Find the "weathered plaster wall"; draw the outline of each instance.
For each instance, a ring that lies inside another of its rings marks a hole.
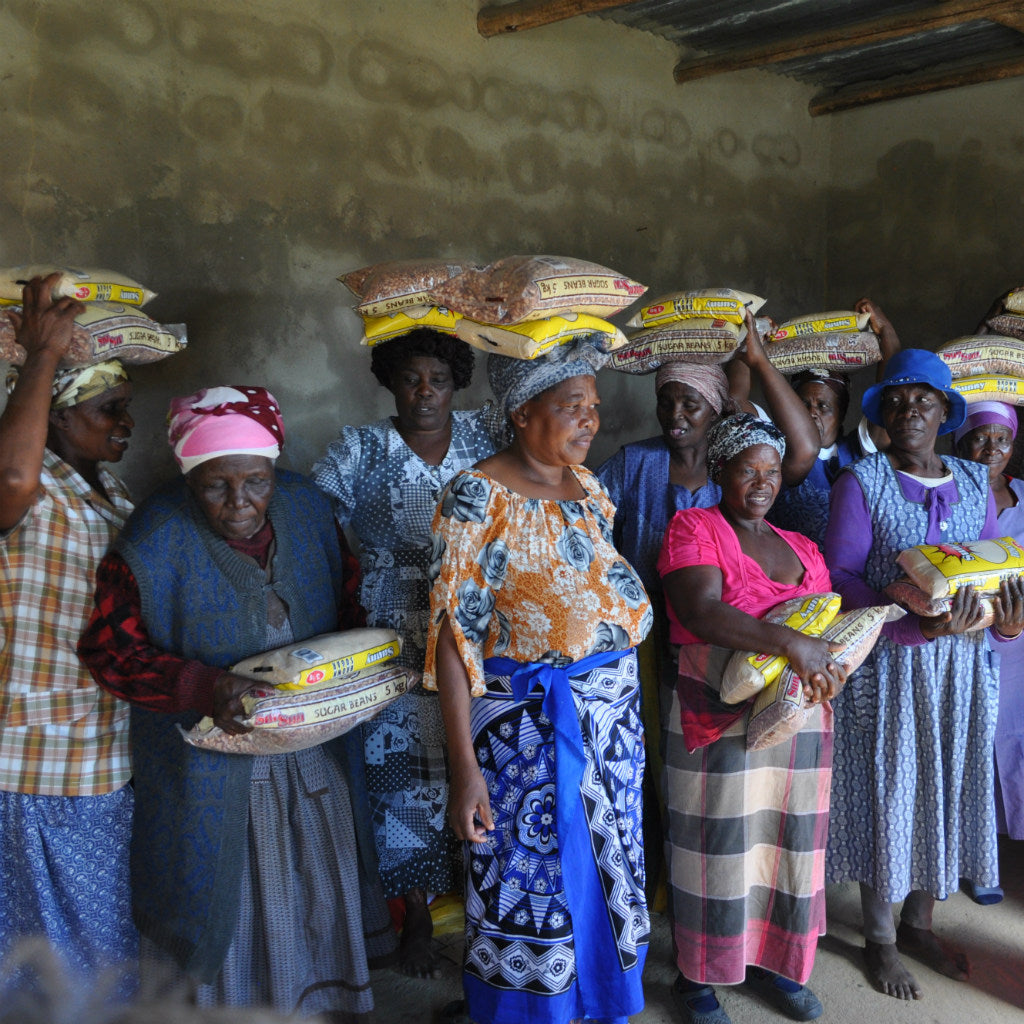
[[[647,34],[586,17],[506,39],[482,40],[475,31],[476,0],[392,1],[277,0],[160,3],[156,0],[4,0],[0,19],[0,264],[52,259],[117,268],[136,275],[160,294],[148,309],[155,318],[189,324],[190,349],[165,363],[137,369],[137,437],[122,466],[138,493],[172,470],[161,434],[168,396],[210,383],[263,382],[282,400],[290,435],[286,461],[305,470],[342,424],[379,417],[393,406],[369,374],[349,293],[334,279],[339,272],[380,259],[441,253],[483,259],[527,251],[573,254],[613,266],[659,289],[727,284],[767,294],[777,317],[817,307],[825,284],[826,123],[806,116],[807,89],[776,77],[752,73],[679,88],[671,82],[674,48]],[[595,457],[654,427],[650,379],[604,379],[605,427]],[[459,396],[466,405],[484,395],[482,365],[472,395]]]
[[[1024,103],[1024,79],[1018,78],[876,105],[830,117],[829,221],[827,239],[827,294],[830,307],[846,307],[866,292],[883,305],[899,331],[903,344],[930,348],[973,330],[995,296],[1024,281],[1024,122],[1019,114]]]

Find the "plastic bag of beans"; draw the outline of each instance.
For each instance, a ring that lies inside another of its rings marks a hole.
[[[86,304],[84,312],[74,319],[71,344],[61,363],[67,366],[84,365],[116,358],[126,364],[140,364],[158,361],[183,350],[187,345],[187,332],[184,324],[161,325],[133,306],[110,302],[91,302]],[[26,356],[24,349],[17,344],[14,324],[4,310],[0,308],[0,360],[21,366]],[[20,311],[21,306],[11,306],[11,310]]]
[[[1024,339],[1024,313],[1006,311],[991,317],[986,322],[987,326],[998,335],[1020,339]]]
[[[96,268],[75,268],[46,264],[26,265],[0,269],[0,299],[20,305],[23,284],[34,277],[45,277],[56,272],[62,276],[52,289],[53,301],[66,297],[76,299],[82,302],[105,301],[122,303],[140,307],[157,295],[138,282],[114,271]]]
[[[1024,377],[1024,340],[996,334],[960,337],[940,346],[936,352],[949,367],[954,380],[969,376],[990,375],[1013,377]]]
[[[725,703],[738,703],[759,693],[769,684],[778,679],[788,662],[784,656],[748,651],[735,651],[722,675],[721,698]],[[775,606],[761,617],[763,621],[784,625],[810,636],[820,636],[839,612],[841,600],[837,593],[825,593],[790,599]]]
[[[819,369],[854,370],[881,362],[881,353],[877,336],[871,331],[795,335],[784,340],[770,341],[765,348],[768,358],[779,371],[788,376],[806,370]]]
[[[694,318],[725,320],[729,322],[742,325],[748,310],[755,316],[764,304],[765,298],[727,288],[674,292],[660,297],[653,302],[644,305],[627,321],[626,326],[633,328],[648,328]]]
[[[906,577],[901,577],[884,588],[884,594],[905,610],[922,617],[931,618],[949,611],[952,604],[952,597],[933,598]],[[994,608],[991,596],[981,596],[983,616],[969,631],[988,628],[994,621]]]
[[[1024,548],[1011,537],[994,539],[919,545],[902,550],[895,560],[912,583],[921,589],[930,598],[952,597],[961,587],[971,585],[980,593],[995,593],[1002,581],[1024,575]]]
[[[620,371],[635,374],[647,374],[655,371],[665,363],[677,361],[696,363],[722,363],[728,361],[736,352],[746,335],[746,328],[722,319],[692,318],[638,331],[630,335],[626,345],[612,352],[609,367]]]
[[[434,293],[440,285],[470,268],[478,268],[478,264],[456,259],[413,259],[382,262],[342,274],[337,278],[361,300],[355,310],[365,317],[378,317],[411,307],[445,305]]]
[[[627,344],[626,338],[619,328],[607,321],[592,315],[568,313],[562,316],[553,316],[506,326],[483,324],[466,317],[458,321],[455,331],[457,337],[480,350],[526,360],[534,359],[556,347],[577,340],[587,340],[595,344],[601,351],[610,352]]]
[[[519,255],[502,258],[482,268],[469,268],[441,283],[434,290],[435,302],[484,324],[508,325],[541,318],[578,312],[606,318],[628,306],[646,291],[645,286],[609,268],[577,258],[543,255]]]

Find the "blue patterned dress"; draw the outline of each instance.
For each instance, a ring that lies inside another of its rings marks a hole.
[[[924,890],[940,900],[957,890],[961,876],[980,886],[998,885],[994,795],[993,746],[998,700],[998,678],[986,631],[977,631],[910,645],[896,643],[884,634],[863,666],[852,675],[833,705],[835,718],[832,807],[826,867],[828,882],[859,881],[871,887],[884,902],[901,902],[912,890]],[[834,585],[847,607],[886,601],[877,593],[903,573],[894,560],[901,550],[920,543],[967,540],[997,535],[985,466],[944,457],[954,481],[926,489],[893,470],[885,454],[873,454],[848,468],[861,487],[847,490],[836,484],[825,553]],[[870,513],[871,546],[858,577],[846,545],[849,537]]]
[[[360,541],[362,577],[360,603],[368,610],[368,625],[394,628],[403,640],[402,663],[420,670],[423,666],[429,617],[429,590],[426,572],[432,539],[431,524],[441,491],[455,473],[494,453],[495,447],[479,411],[452,413],[452,435],[448,452],[440,465],[429,465],[409,448],[389,418],[359,427],[346,426],[313,469],[313,479],[333,500],[338,522],[354,531]],[[418,687],[363,726],[366,775],[381,875],[386,897],[397,897],[417,886],[436,893],[453,891],[459,880],[456,841],[446,821],[447,785],[443,727],[436,695]]]

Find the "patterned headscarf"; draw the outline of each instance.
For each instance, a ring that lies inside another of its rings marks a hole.
[[[127,372],[118,360],[110,360],[90,365],[57,369],[51,389],[51,408],[58,409],[71,407],[112,390],[129,380]],[[11,367],[6,377],[6,388],[8,395],[12,392],[18,380],[19,372],[16,367]]]
[[[227,455],[260,455],[274,460],[279,456],[284,440],[283,424],[278,403],[266,388],[249,386],[222,386],[200,390],[189,396],[172,399],[168,416],[168,439],[183,475],[207,460]]]
[[[838,416],[840,423],[844,420],[850,402],[850,380],[848,375],[839,371],[833,371],[822,369],[812,369],[799,372],[790,378],[790,383],[795,392],[799,392],[800,387],[808,383],[819,383],[825,385],[838,397]]]
[[[719,482],[722,470],[729,460],[744,450],[757,445],[770,445],[783,457],[786,449],[785,437],[772,423],[757,418],[747,413],[739,413],[720,420],[711,427],[708,433],[706,462],[709,479],[713,482]]]
[[[513,411],[544,391],[576,376],[596,376],[597,371],[608,361],[609,356],[590,341],[577,341],[556,348],[532,360],[526,360],[493,354],[488,356],[487,372],[495,403],[490,409],[489,420],[492,435],[507,444],[511,443],[513,435],[509,417]]]
[[[706,400],[717,415],[735,410],[734,403],[729,394],[729,384],[727,376],[720,366],[713,364],[700,364],[678,361],[671,361],[662,365],[658,370],[655,377],[655,387],[656,395],[667,383],[676,382],[690,386]]]
[[[976,428],[982,426],[996,424],[1003,426],[1009,429],[1011,437],[1015,438],[1017,431],[1017,414],[1015,408],[1005,403],[994,401],[986,401],[969,404],[966,420],[954,432],[954,440],[957,444],[964,436]]]

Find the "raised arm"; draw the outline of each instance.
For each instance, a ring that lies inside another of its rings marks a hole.
[[[44,279],[34,278],[23,289],[23,310],[21,314],[8,313],[15,324],[17,342],[26,350],[26,359],[0,420],[0,530],[9,530],[19,522],[38,497],[44,450],[48,433],[53,380],[60,360],[70,346],[74,317],[85,308],[75,300],[65,298],[53,303],[51,294],[59,276],[55,274]]]

